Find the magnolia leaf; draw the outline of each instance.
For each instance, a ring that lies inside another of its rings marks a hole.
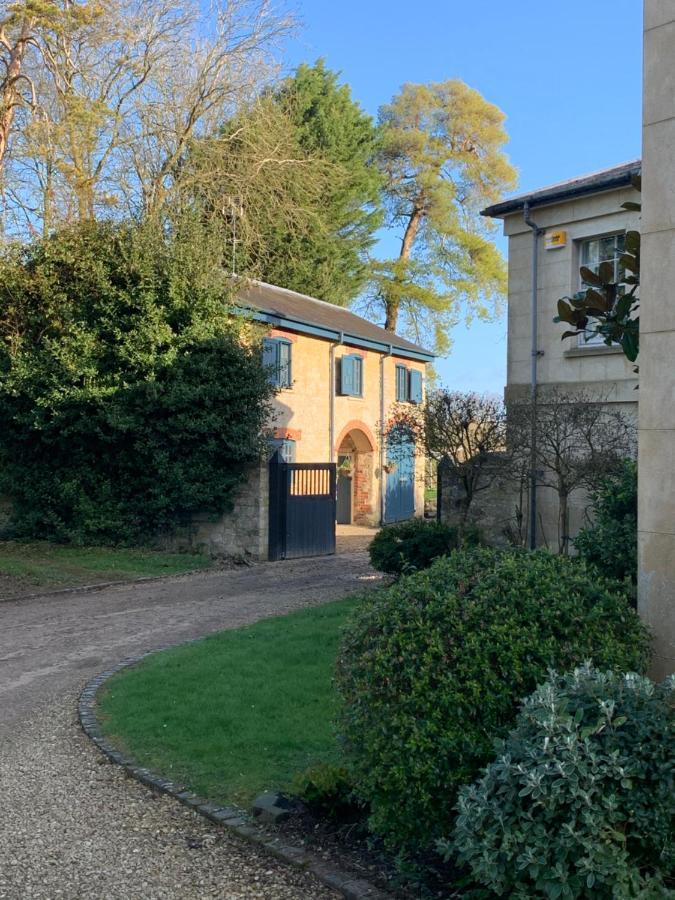
[[[624,352],[629,361],[634,362],[636,361],[639,351],[639,339],[638,335],[631,332],[624,332],[620,342]]]
[[[636,257],[632,254],[625,253],[621,256],[619,260],[620,265],[624,268],[636,273],[639,272],[639,263]]]
[[[583,281],[586,283],[598,286],[602,286],[602,281],[600,277],[594,272],[590,269],[584,266],[582,266],[580,270],[580,274]]]
[[[640,249],[641,239],[640,233],[636,231],[628,231],[625,236],[625,250],[634,254]]]
[[[614,279],[614,267],[612,263],[605,261],[600,264],[598,274],[600,280],[603,285],[611,285]]]

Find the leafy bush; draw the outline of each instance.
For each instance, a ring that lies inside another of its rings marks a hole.
[[[227,285],[220,283],[196,237],[184,234],[167,238],[148,227],[93,225],[70,229],[0,259],[0,490],[13,500],[12,536],[99,543],[138,542],[155,533],[183,523],[197,508],[219,513],[227,509],[249,465],[258,458],[270,392],[256,341],[242,342],[228,315]]]
[[[348,771],[345,767],[327,763],[321,763],[310,767],[304,772],[296,776],[293,783],[293,791],[312,811],[325,818],[342,821],[364,818],[364,806],[355,795],[353,785]]]
[[[620,579],[630,578],[634,584],[637,580],[637,467],[634,461],[626,460],[619,474],[607,478],[592,496],[592,524],[581,530],[574,542],[579,555],[608,577]]]
[[[342,702],[339,726],[357,791],[371,805],[371,829],[383,836],[390,849],[409,854],[429,849],[437,838],[449,834],[458,787],[471,781],[491,758],[495,739],[505,735],[515,718],[519,701],[545,679],[550,666],[568,670],[590,658],[602,667],[642,671],[648,659],[648,638],[643,627],[617,583],[606,582],[577,561],[538,552],[473,549],[437,560],[429,569],[403,578],[390,587],[366,596],[346,634],[338,659],[337,682]]]
[[[430,522],[420,518],[416,518],[400,523],[385,526],[377,534],[369,545],[370,562],[377,570],[396,575],[407,574],[427,567],[438,557],[447,555],[462,544],[474,546],[481,542],[478,529],[470,526],[460,535],[458,528],[437,522]]]
[[[675,876],[675,676],[659,686],[638,675],[602,672],[586,666],[567,676],[551,675],[550,680],[524,702],[515,727],[478,783],[462,789],[459,796],[458,815],[453,841],[440,844],[447,856],[456,848],[462,861],[469,865],[476,880],[501,896],[567,898],[666,897],[666,879]]]

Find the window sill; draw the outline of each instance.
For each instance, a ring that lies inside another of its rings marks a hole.
[[[582,347],[576,347],[565,350],[563,354],[565,358],[578,358],[590,356],[623,355],[623,351],[621,347],[616,346],[598,345],[590,345]]]

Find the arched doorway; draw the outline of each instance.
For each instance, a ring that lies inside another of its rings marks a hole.
[[[385,522],[389,523],[406,520],[412,518],[414,514],[415,443],[412,435],[407,428],[400,426],[390,431],[387,442],[387,448],[385,500]]]
[[[374,477],[374,458],[375,444],[370,430],[365,424],[358,422],[350,422],[342,431],[336,444],[337,460],[337,524],[373,524],[375,512],[373,481]]]

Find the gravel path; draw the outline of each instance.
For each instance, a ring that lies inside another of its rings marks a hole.
[[[194,898],[336,898],[311,876],[286,866],[255,848],[234,838],[169,799],[157,797],[107,762],[80,731],[75,718],[76,696],[89,678],[121,659],[182,640],[343,596],[373,579],[364,550],[354,543],[341,556],[262,565],[251,569],[211,573],[97,591],[0,603],[0,899],[5,900],[190,900]]]
[[[0,898],[10,900],[129,900],[136,897],[145,900],[220,898],[309,898],[319,900],[338,897],[307,874],[283,865],[251,845],[239,841],[168,798],[156,797],[105,760],[76,727],[73,711],[59,702],[41,709],[35,721],[25,723],[18,734],[3,742],[0,770],[2,813],[0,820]]]

